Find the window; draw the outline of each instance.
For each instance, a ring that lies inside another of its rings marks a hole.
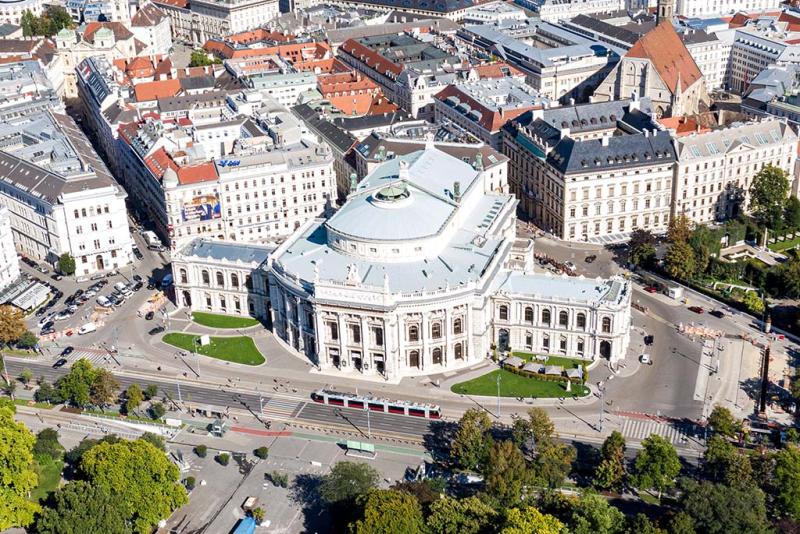
[[[419,341],[419,327],[416,325],[410,325],[408,328],[408,340],[414,342]]]
[[[566,311],[563,311],[559,312],[559,326],[561,326],[566,327],[568,323],[568,314]]]
[[[565,354],[567,350],[567,338],[562,336],[560,339],[559,344],[559,348],[560,352]]]
[[[606,333],[610,333],[611,331],[611,319],[605,316],[602,320],[602,332]]]
[[[463,359],[463,348],[461,343],[456,343],[454,347],[454,355],[456,359]]]
[[[206,269],[201,272],[202,283],[207,286],[211,285],[210,284],[210,278],[209,273]]]
[[[231,277],[231,285],[234,289],[239,287],[239,282],[238,275],[232,272]]]
[[[580,330],[585,330],[586,324],[586,318],[585,314],[581,313],[578,313],[576,317],[577,328],[582,329]]]
[[[549,326],[551,321],[551,314],[550,310],[546,309],[542,311],[542,323]]]
[[[502,320],[508,320],[508,307],[505,305],[501,305],[499,308],[499,319]]]
[[[432,360],[433,364],[442,364],[442,349],[437,347],[433,349],[432,354]]]
[[[354,343],[361,343],[361,328],[359,324],[349,324],[350,332],[350,341]]]
[[[327,322],[326,324],[328,329],[329,339],[335,341],[339,339],[338,328],[338,324],[335,322]]]
[[[441,338],[442,334],[441,322],[434,322],[431,326],[431,336],[433,339],[437,339]]]
[[[533,335],[529,332],[528,332],[525,337],[526,341],[525,344],[527,349],[532,349],[533,343]]]
[[[216,282],[218,287],[224,287],[224,276],[222,272],[218,271],[216,274]]]
[[[533,307],[526,307],[524,313],[524,319],[526,323],[532,324],[534,319]]]
[[[180,269],[179,274],[180,272],[180,280],[182,284],[186,284],[188,283],[188,279],[187,272],[185,269]]]
[[[463,323],[461,318],[455,318],[453,324],[453,333],[457,335],[463,333]]]
[[[584,353],[584,349],[585,347],[583,338],[579,338],[577,342],[577,354],[579,355],[583,355]]]
[[[550,340],[548,335],[544,335],[542,339],[542,349],[546,351],[549,351],[550,347]]]
[[[222,311],[226,311],[226,300],[224,297],[220,297],[220,306],[222,310]]]

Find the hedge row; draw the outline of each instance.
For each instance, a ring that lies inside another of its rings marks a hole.
[[[536,373],[511,366],[504,365],[503,368],[508,371],[518,375],[546,381],[558,382],[562,382],[569,380],[574,384],[582,385],[583,383],[582,379],[563,376],[554,376]]]

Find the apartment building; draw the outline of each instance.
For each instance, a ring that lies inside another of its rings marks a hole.
[[[280,14],[278,0],[158,0],[154,2],[170,19],[173,39],[199,47],[211,38],[221,38],[227,35],[261,27]]]
[[[0,291],[12,284],[20,275],[19,261],[16,252],[11,224],[11,216],[9,210],[5,207],[0,207]]]
[[[530,220],[546,231],[562,239],[603,243],[621,241],[639,227],[657,233],[665,232],[669,223],[673,170],[676,158],[671,136],[654,122],[652,102],[648,99],[638,99],[560,107],[529,112],[506,125],[503,152],[510,160],[509,185],[520,201],[520,211]]]

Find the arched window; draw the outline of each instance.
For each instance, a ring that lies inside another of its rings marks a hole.
[[[463,351],[462,344],[457,342],[454,346],[454,355],[456,359],[463,359]]]
[[[232,272],[231,277],[231,285],[234,289],[239,287],[239,279],[237,274]]]
[[[441,338],[442,334],[441,322],[434,322],[431,326],[431,336],[433,339],[437,339]]]
[[[505,305],[501,305],[499,308],[499,319],[502,320],[508,320],[508,307]]]
[[[246,275],[245,282],[245,287],[248,289],[253,289],[252,278],[250,275]]]
[[[409,366],[412,367],[417,367],[417,369],[420,365],[419,351],[415,350],[413,350],[409,352]]]
[[[566,311],[563,311],[559,312],[559,326],[563,326],[566,327],[568,323],[568,314]]]
[[[533,343],[533,337],[532,333],[528,332],[525,337],[526,341],[526,348],[531,349],[532,349]]]
[[[209,273],[206,269],[201,272],[202,283],[207,286],[211,285],[210,284],[210,278]]]
[[[582,313],[578,313],[576,317],[577,327],[578,328],[582,330],[585,330],[586,326],[586,318],[585,314]]]
[[[559,349],[562,354],[566,354],[567,348],[567,338],[563,336],[562,335],[559,341]]]
[[[524,319],[526,323],[532,324],[534,319],[534,315],[533,308],[531,307],[526,307],[524,313]]]
[[[551,321],[551,314],[550,310],[546,309],[542,310],[542,323],[549,326]]]
[[[545,351],[549,352],[550,348],[550,340],[549,335],[545,334],[542,338],[542,349]]]
[[[457,335],[463,333],[463,326],[462,319],[460,318],[455,318],[453,322],[453,333]]]
[[[216,282],[218,287],[224,287],[224,276],[222,272],[219,270],[216,274]]]
[[[442,349],[440,348],[434,348],[432,352],[432,358],[433,364],[441,364],[442,362]]]
[[[578,338],[577,343],[577,354],[580,355],[584,355],[585,345],[583,338]]]
[[[184,269],[180,269],[179,273],[180,277],[180,280],[182,284],[187,284],[188,282],[188,278],[187,271]]]
[[[610,333],[611,331],[611,319],[608,317],[604,317],[602,320],[602,332],[606,333]]]
[[[410,325],[408,328],[408,340],[414,342],[419,341],[419,329],[417,325]]]

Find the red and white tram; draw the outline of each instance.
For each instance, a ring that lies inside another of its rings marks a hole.
[[[363,396],[320,389],[311,394],[312,400],[317,403],[347,408],[400,415],[432,419],[441,419],[441,408],[437,405],[425,404]]]

